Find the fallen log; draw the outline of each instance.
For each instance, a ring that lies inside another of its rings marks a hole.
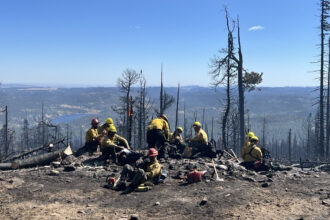
[[[7,158],[3,160],[3,162],[7,162],[15,160],[28,155],[43,149],[49,148],[49,144],[45,145],[43,145],[33,149],[26,151],[24,151],[20,153]],[[59,140],[53,143],[50,144],[56,145],[60,143],[63,143],[64,139],[60,140]]]
[[[1,163],[0,165],[0,169],[4,170],[9,169],[15,169],[32,167],[39,166],[47,165],[58,158],[58,157],[67,156],[72,154],[72,151],[70,146],[67,147],[53,152],[50,152],[45,154],[39,155],[25,159],[21,160],[17,160],[11,163]]]
[[[7,170],[11,169],[11,167],[12,163],[0,163],[0,170]]]

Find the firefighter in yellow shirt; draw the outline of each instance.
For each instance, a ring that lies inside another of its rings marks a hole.
[[[129,150],[131,149],[126,139],[116,134],[117,132],[116,127],[113,125],[111,125],[108,129],[108,133],[106,137],[103,140],[101,146],[102,158],[105,159],[109,159],[110,154],[112,159],[114,163],[117,163],[117,154],[115,154],[125,148]]]
[[[261,149],[257,146],[258,142],[258,137],[256,136],[254,136],[250,138],[250,144],[244,146],[242,150],[242,154],[243,162],[240,164],[246,167],[247,169],[251,169],[258,170],[263,167],[259,167],[263,164],[263,155]]]
[[[105,123],[98,128],[98,131],[100,135],[102,135],[106,136],[106,135],[108,132],[108,130],[111,125],[113,125],[113,119],[109,117],[109,118],[106,119]]]
[[[192,148],[192,156],[198,153],[204,153],[208,151],[208,139],[207,135],[203,129],[202,130],[200,122],[196,121],[193,125],[193,127],[195,131],[195,136],[190,140],[188,140],[188,146]]]
[[[157,160],[158,152],[155,148],[150,148],[148,153],[149,161],[145,163],[143,168],[139,168],[135,169],[131,165],[127,164],[124,166],[119,179],[118,182],[122,182],[126,181],[127,178],[131,177],[131,182],[129,186],[126,189],[124,193],[128,193],[131,192],[141,184],[147,181],[153,182],[156,181],[161,174],[162,170],[162,167]],[[116,184],[113,186],[116,187]]]
[[[100,143],[100,136],[98,132],[98,126],[99,122],[97,118],[93,118],[91,122],[91,128],[86,132],[85,141],[85,145],[79,149],[75,152],[75,156],[79,156],[86,153],[87,152],[89,152],[89,154],[93,154],[97,149]]]
[[[171,145],[175,145],[177,152],[177,153],[182,154],[186,146],[182,137],[183,129],[182,127],[177,127],[173,134],[170,135],[170,141],[169,141]]]
[[[169,133],[170,135],[169,128],[168,119],[166,115],[165,114],[161,114],[150,122],[147,129],[147,141],[149,148],[155,148],[159,150],[159,158],[167,158],[168,156],[168,149]]]

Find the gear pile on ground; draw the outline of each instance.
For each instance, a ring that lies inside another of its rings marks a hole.
[[[40,167],[6,171],[0,171],[0,216],[4,219],[162,219],[322,219],[330,219],[330,183],[329,165],[323,165],[314,168],[302,169],[295,165],[287,167],[279,166],[281,171],[257,172],[248,170],[227,158],[213,159],[206,158],[186,159],[171,159],[159,161],[167,172],[167,177],[163,183],[153,186],[151,190],[144,192],[134,192],[124,195],[117,191],[109,189],[109,177],[118,177],[123,167],[121,166],[99,160],[99,154],[90,157],[83,155],[76,157],[70,155],[58,161],[54,161],[49,165]]]

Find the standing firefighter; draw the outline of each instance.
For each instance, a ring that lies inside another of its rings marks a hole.
[[[166,115],[162,114],[156,118],[151,121],[148,126],[147,133],[147,141],[149,148],[155,148],[159,150],[159,157],[162,158],[167,158],[168,156],[168,151],[169,131],[168,119]]]
[[[106,135],[108,133],[108,129],[109,129],[112,124],[113,126],[113,119],[109,117],[110,118],[107,118],[104,124],[100,126],[98,130],[99,134],[104,135]]]
[[[117,132],[116,128],[114,125],[110,125],[110,126],[108,129],[107,136],[103,139],[101,147],[102,157],[104,159],[109,159],[110,155],[113,162],[115,163],[119,162],[117,160],[117,152],[119,152],[123,149],[125,148],[127,149],[131,149],[126,139],[116,134]]]
[[[158,179],[161,174],[161,171],[162,167],[157,160],[158,152],[155,148],[150,148],[148,153],[149,161],[145,163],[144,162],[144,167],[135,169],[130,165],[126,164],[123,168],[121,175],[117,183],[126,181],[127,177],[131,179],[131,181],[130,185],[126,188],[125,193],[128,193],[132,191],[136,188],[141,184],[147,181],[153,182],[157,182]]]

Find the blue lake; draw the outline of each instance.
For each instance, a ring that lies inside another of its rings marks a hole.
[[[87,116],[89,114],[69,114],[71,115],[66,115],[60,116],[51,120],[53,124],[54,123],[57,124],[70,123],[74,121],[83,117]]]

